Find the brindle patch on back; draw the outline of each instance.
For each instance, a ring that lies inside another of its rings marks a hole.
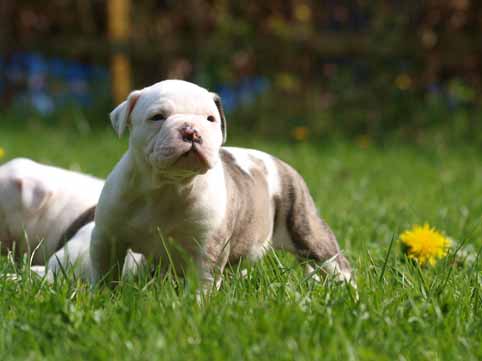
[[[64,247],[67,242],[84,226],[89,223],[94,221],[95,215],[96,206],[93,206],[85,211],[78,217],[71,224],[64,232],[60,237],[55,251],[57,251]]]
[[[229,241],[229,262],[236,262],[240,257],[259,258],[264,252],[268,241],[272,234],[273,226],[273,219],[271,210],[274,206],[269,196],[268,185],[266,179],[266,170],[262,162],[252,156],[250,159],[254,165],[250,170],[249,174],[238,165],[234,156],[226,150],[221,149],[220,154],[224,165],[229,207],[226,216],[226,237]]]

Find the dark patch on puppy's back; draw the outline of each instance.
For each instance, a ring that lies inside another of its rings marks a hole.
[[[230,262],[236,261],[239,257],[246,256],[251,248],[259,246],[260,243],[265,242],[273,227],[273,221],[270,215],[270,202],[268,189],[268,185],[266,179],[266,170],[263,163],[255,158],[250,158],[254,165],[251,169],[249,173],[242,169],[236,162],[236,158],[227,150],[221,149],[220,153],[224,166],[226,183],[228,198],[228,204],[226,218],[226,225],[229,235],[231,251],[230,254]]]
[[[55,252],[56,252],[66,245],[66,243],[84,226],[89,223],[94,221],[95,216],[96,206],[93,206],[85,211],[71,223],[71,224],[64,232],[59,239]]]

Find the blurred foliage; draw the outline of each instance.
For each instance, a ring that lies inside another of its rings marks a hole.
[[[129,44],[113,44],[107,39],[106,2],[98,0],[51,0],[47,2],[0,0],[3,25],[2,54],[25,50],[72,57],[87,62],[108,65],[111,48],[124,49],[130,56],[135,71],[133,75],[136,86],[141,87],[164,78],[180,78],[193,81],[213,89],[236,91],[246,79],[261,79],[266,86],[251,91],[257,95],[232,107],[231,118],[235,126],[243,130],[275,135],[289,135],[298,140],[315,139],[322,135],[336,133],[382,138],[388,131],[415,141],[426,132],[435,129],[450,136],[482,142],[481,108],[482,68],[482,2],[473,0],[383,1],[354,0],[350,1],[272,0],[263,2],[224,0],[147,0],[132,3],[132,23]]]

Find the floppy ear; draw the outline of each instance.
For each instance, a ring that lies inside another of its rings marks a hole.
[[[140,96],[141,92],[139,89],[130,93],[126,100],[116,107],[110,114],[110,118],[112,126],[118,135],[120,138],[125,130],[130,124],[130,116],[133,109],[137,101]]]
[[[37,181],[33,179],[27,178],[21,177],[23,178],[15,178],[14,183],[16,188],[19,193],[21,205],[23,209],[24,209],[30,213],[35,213],[42,209],[53,195],[53,191]]]
[[[216,93],[212,92],[211,94],[218,110],[220,115],[221,123],[221,129],[223,137],[223,141],[222,144],[225,144],[227,137],[227,128],[226,119],[222,103],[220,96]]]

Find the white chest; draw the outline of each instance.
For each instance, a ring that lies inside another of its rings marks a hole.
[[[165,253],[166,245],[180,246],[191,253],[198,247],[202,247],[209,238],[223,223],[226,206],[226,199],[225,188],[219,187],[215,190],[210,187],[203,187],[199,189],[194,188],[187,194],[177,194],[173,191],[165,190],[158,193],[151,192],[123,206],[122,214],[117,217],[120,221],[114,230],[125,243],[136,252],[142,253],[146,256],[158,257]]]

